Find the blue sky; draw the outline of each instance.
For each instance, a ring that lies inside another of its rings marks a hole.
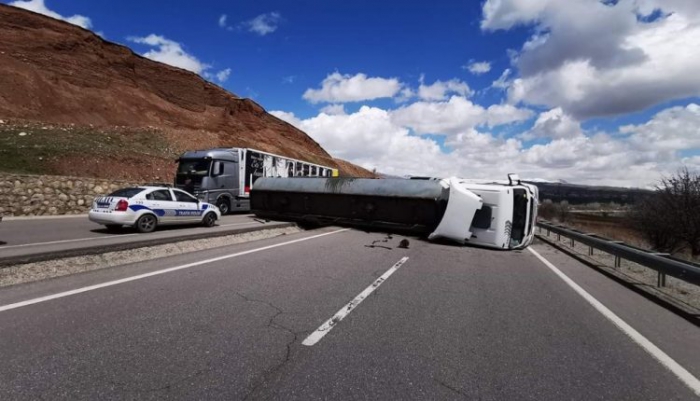
[[[363,72],[371,76],[396,77],[408,82],[417,82],[422,73],[429,79],[460,77],[468,79],[475,89],[488,87],[508,65],[508,58],[502,49],[518,47],[523,39],[516,32],[500,32],[494,35],[485,35],[479,30],[480,6],[477,2],[440,1],[436,2],[366,1],[277,1],[237,2],[215,1],[205,8],[198,2],[176,0],[168,2],[140,1],[99,2],[83,0],[54,1],[48,0],[47,5],[63,15],[82,14],[90,17],[94,30],[102,32],[107,39],[126,44],[138,51],[145,52],[149,48],[129,43],[126,39],[132,36],[144,36],[154,33],[183,44],[187,51],[214,69],[232,68],[231,79],[221,85],[241,96],[253,96],[268,109],[281,109],[297,112],[306,117],[311,116],[317,110],[301,100],[303,90],[315,86],[329,73],[335,71],[346,73]],[[276,31],[262,36],[246,30],[241,24],[263,14],[280,13]],[[462,67],[472,60],[492,60],[494,72],[480,77],[471,76]],[[227,24],[234,30],[221,29],[217,23],[221,15],[226,15]],[[499,101],[487,93],[484,98],[490,101]],[[292,83],[284,80],[294,76]]]
[[[487,1],[289,1],[158,1],[18,0],[9,3],[80,24],[147,57],[191,70],[241,96],[253,98],[269,111],[304,130],[334,155],[391,174],[422,174],[498,177],[514,170],[527,177],[597,184],[648,186],[682,166],[700,168],[700,99],[700,79],[695,77],[700,66],[700,6],[696,0],[622,0],[612,3],[595,0]]]

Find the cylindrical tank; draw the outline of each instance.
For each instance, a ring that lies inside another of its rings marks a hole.
[[[261,178],[255,181],[250,197],[252,210],[258,217],[287,221],[294,221],[310,224],[330,224],[368,229],[385,230],[418,234],[428,234],[434,231],[444,215],[450,192],[440,181],[431,180],[380,179],[341,178]]]

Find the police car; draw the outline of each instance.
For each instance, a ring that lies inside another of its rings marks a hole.
[[[217,207],[211,204],[202,202],[186,192],[178,189],[166,187],[144,186],[124,188],[116,191],[106,196],[96,198],[89,213],[89,221],[104,225],[110,230],[117,230],[124,226],[134,227],[138,232],[145,233],[152,232],[159,225],[190,224],[201,224],[210,228],[222,216]]]

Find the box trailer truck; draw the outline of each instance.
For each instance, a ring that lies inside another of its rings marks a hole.
[[[523,249],[533,241],[538,202],[538,191],[536,186],[522,183],[515,175],[509,175],[509,181],[484,181],[455,178],[443,179],[383,179],[315,178],[293,179],[265,178],[258,180],[250,198],[252,211],[261,218],[298,222],[309,225],[335,225],[398,233],[417,234],[432,240],[446,240],[462,244],[470,244],[501,249]]]
[[[218,148],[205,150],[187,151],[179,157],[174,186],[189,192],[204,202],[215,204],[224,215],[232,211],[246,211],[250,210],[249,194],[259,178],[266,177],[338,177],[338,170],[334,168],[248,148]]]

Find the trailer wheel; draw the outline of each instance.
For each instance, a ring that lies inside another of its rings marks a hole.
[[[229,200],[226,198],[221,197],[223,198],[218,199],[216,205],[218,209],[219,209],[222,215],[226,215],[230,213],[230,209],[231,209]]]

